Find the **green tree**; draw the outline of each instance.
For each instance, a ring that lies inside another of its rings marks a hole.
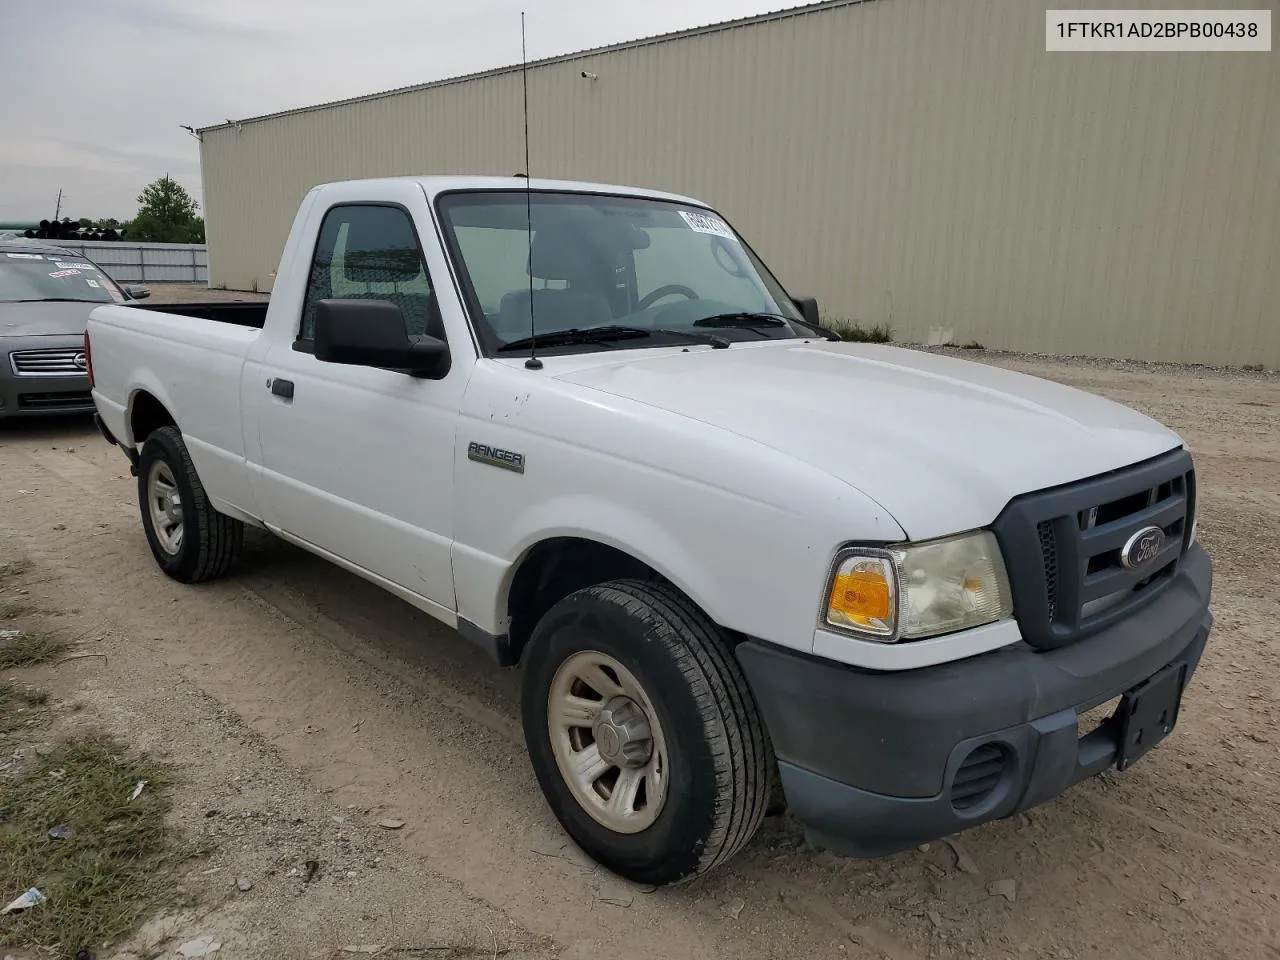
[[[172,243],[204,243],[204,220],[196,215],[199,206],[183,187],[166,174],[148,185],[138,197],[139,210],[128,226],[127,236],[130,241]]]

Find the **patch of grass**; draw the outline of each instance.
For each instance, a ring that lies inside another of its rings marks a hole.
[[[0,733],[9,733],[29,725],[26,721],[36,719],[27,713],[28,709],[42,706],[47,703],[48,695],[43,691],[17,685],[12,683],[0,684]]]
[[[69,646],[66,642],[44,632],[21,630],[14,636],[0,639],[0,669],[29,666],[52,661],[62,656]]]
[[[844,340],[848,342],[879,343],[892,343],[892,327],[887,324],[878,324],[865,328],[858,324],[841,323],[832,325],[831,329]]]
[[[149,914],[176,901],[173,869],[184,856],[166,826],[172,776],[166,765],[132,757],[121,743],[105,735],[93,734],[62,744],[27,768],[16,780],[0,785],[0,875],[14,894],[34,886],[48,898],[47,902],[6,920],[5,941],[70,958],[81,948],[96,951],[129,935]],[[62,824],[72,830],[65,840],[50,839],[47,831]],[[139,780],[149,781],[139,797],[129,800]]]
[[[969,350],[986,350],[985,346],[981,343],[975,340],[961,345],[960,349]]]
[[[30,611],[30,607],[28,605],[18,601],[5,601],[0,603],[0,621],[12,620]]]
[[[44,691],[28,687],[20,687],[13,683],[0,684],[0,714],[16,705],[27,707],[36,707],[45,705],[48,701],[48,694]]]
[[[0,563],[0,581],[13,577],[19,576],[26,573],[30,570],[32,565],[30,561],[24,558]]]

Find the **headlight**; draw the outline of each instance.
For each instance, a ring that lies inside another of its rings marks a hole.
[[[1011,592],[999,547],[992,533],[981,531],[940,540],[885,549],[851,548],[838,557],[831,578],[824,619],[827,626],[882,642],[921,638],[969,628],[1007,618],[1012,614]]]

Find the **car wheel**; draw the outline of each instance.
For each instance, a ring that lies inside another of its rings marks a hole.
[[[218,512],[211,506],[180,432],[176,427],[168,426],[153,431],[143,445],[137,466],[139,506],[147,539],[156,562],[167,575],[186,584],[215,579],[224,575],[238,556],[243,542],[243,523]]]
[[[636,883],[667,884],[690,880],[732,857],[756,833],[770,796],[774,759],[762,720],[726,637],[692,602],[668,585],[644,581],[618,581],[579,590],[555,605],[536,626],[527,651],[522,696],[524,730],[535,773],[552,810],[570,836],[596,861]]]

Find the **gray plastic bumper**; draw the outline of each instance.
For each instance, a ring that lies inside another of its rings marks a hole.
[[[1021,644],[958,662],[898,673],[871,673],[804,656],[753,640],[740,644],[736,651],[769,727],[789,808],[815,844],[858,857],[880,856],[1024,810],[1055,797],[1075,783],[1114,766],[1120,753],[1120,723],[1107,723],[1081,737],[1078,716],[1175,668],[1183,689],[1198,665],[1213,621],[1208,606],[1212,575],[1210,560],[1199,546],[1191,547],[1173,581],[1152,602],[1109,629],[1071,645],[1041,653]],[[984,773],[981,794],[959,797],[969,770]]]

